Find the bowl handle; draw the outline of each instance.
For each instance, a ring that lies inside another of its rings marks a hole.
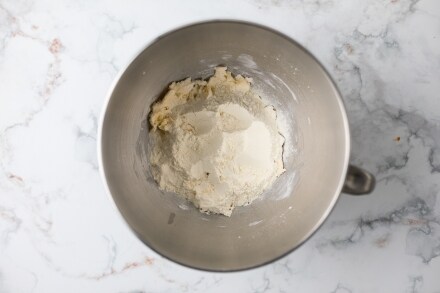
[[[351,165],[349,165],[344,185],[342,191],[343,193],[347,193],[353,195],[364,195],[370,193],[374,190],[375,184],[375,177],[370,173],[358,167]]]

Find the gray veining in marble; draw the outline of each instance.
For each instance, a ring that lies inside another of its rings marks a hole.
[[[440,292],[440,2],[433,0],[372,0],[364,1],[336,0],[156,1],[25,1],[1,0],[0,5],[0,292],[331,292],[335,293],[380,292]],[[330,217],[316,234],[295,252],[272,264],[255,270],[231,274],[205,273],[184,268],[162,258],[141,244],[123,224],[108,200],[97,170],[96,149],[97,122],[107,89],[120,68],[147,42],[163,32],[186,23],[215,18],[241,19],[260,23],[281,31],[300,42],[322,61],[337,82],[346,103],[352,134],[352,162],[377,174],[377,188],[371,196],[353,197],[342,195]]]

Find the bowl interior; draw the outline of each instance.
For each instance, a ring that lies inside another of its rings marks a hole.
[[[347,119],[337,90],[328,75],[315,59],[296,43],[282,35],[266,28],[246,23],[222,21],[192,25],[169,33],[159,38],[139,54],[120,77],[111,93],[101,127],[101,138],[100,160],[105,179],[113,199],[124,219],[143,242],[162,255],[179,263],[196,268],[220,271],[239,270],[257,266],[273,260],[289,252],[300,244],[315,231],[329,213],[339,195],[348,162],[349,142]],[[253,77],[255,90],[277,110],[280,129],[286,139],[283,156],[286,172],[278,178],[274,185],[249,206],[236,208],[230,218],[216,215],[205,215],[177,196],[160,191],[149,170],[148,155],[149,149],[147,116],[150,110],[150,105],[160,97],[170,82],[187,78],[205,78],[214,73],[214,66],[225,65],[234,73]]]

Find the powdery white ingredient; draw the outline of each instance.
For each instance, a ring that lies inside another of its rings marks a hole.
[[[153,177],[158,183],[161,189],[177,193],[190,201],[203,212],[221,214],[230,216],[235,206],[242,206],[250,203],[272,184],[279,175],[284,172],[282,157],[284,138],[278,133],[275,108],[266,104],[251,89],[251,79],[239,75],[235,77],[224,67],[217,67],[214,75],[207,81],[187,79],[170,85],[169,90],[161,101],[153,105],[150,118],[152,149],[150,156]]]

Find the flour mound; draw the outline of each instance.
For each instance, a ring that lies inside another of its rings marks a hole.
[[[150,154],[151,169],[154,179],[158,182],[160,189],[177,193],[190,201],[203,212],[221,214],[230,216],[234,207],[249,204],[274,182],[277,177],[284,172],[282,157],[284,139],[278,131],[276,120],[276,111],[272,106],[265,104],[261,98],[251,90],[252,79],[238,75],[234,77],[225,67],[217,67],[214,75],[208,81],[187,79],[183,81],[172,83],[163,99],[153,105],[150,115],[152,150]]]

